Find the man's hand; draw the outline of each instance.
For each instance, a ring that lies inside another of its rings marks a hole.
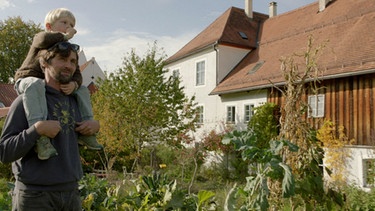
[[[50,138],[54,138],[61,130],[60,122],[56,120],[47,120],[45,121],[38,121],[38,122],[34,124],[34,126],[38,134],[42,136],[46,136]]]
[[[60,88],[62,92],[66,95],[70,95],[77,87],[77,83],[74,81],[69,82],[68,84],[64,84],[60,85]]]
[[[94,120],[86,120],[84,121],[75,123],[77,124],[75,131],[80,133],[81,134],[86,136],[93,135],[99,131],[100,127],[100,125],[98,121]]]
[[[73,36],[77,33],[76,29],[72,28],[68,28],[65,34],[66,39],[69,40],[72,38],[73,38]]]

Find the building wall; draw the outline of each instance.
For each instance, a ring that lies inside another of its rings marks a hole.
[[[218,53],[218,69],[217,80],[218,82],[222,81],[233,68],[250,52],[248,49],[241,49],[228,46],[219,45],[216,49]]]
[[[226,110],[227,106],[235,106],[236,110],[236,127],[234,127],[238,130],[246,130],[248,122],[245,121],[245,105],[254,105],[254,108],[258,107],[262,105],[267,102],[267,90],[263,89],[265,90],[261,90],[245,92],[232,94],[222,95],[221,98],[221,106],[219,110],[220,113],[226,114]]]
[[[309,123],[315,128],[319,128],[325,119],[332,121],[338,126],[344,126],[346,135],[350,139],[354,139],[356,145],[375,146],[375,74],[365,74],[367,75],[353,76],[343,78],[327,80],[323,81],[319,93],[325,94],[325,113],[323,118],[308,118]],[[283,99],[280,92],[274,89],[271,89],[268,101],[279,105],[283,105]],[[306,101],[306,95],[302,98]]]
[[[99,78],[105,79],[105,75],[98,64],[97,63],[94,58],[92,58],[84,70],[81,70],[83,80],[82,85],[86,86],[90,86],[88,85],[93,82],[93,83],[97,84],[96,81]]]
[[[173,70],[179,70],[180,78],[182,79],[181,84],[184,88],[185,94],[190,97],[195,95],[195,101],[199,106],[203,106],[204,110],[204,121],[200,128],[193,135],[197,141],[199,140],[212,130],[222,131],[226,116],[225,106],[218,95],[210,95],[210,93],[216,86],[219,80],[226,76],[231,69],[245,56],[248,50],[237,49],[225,46],[212,46],[212,47],[183,59],[182,59],[177,62],[166,65],[166,68],[170,70],[168,74],[172,74]],[[196,62],[205,61],[205,84],[200,86],[196,86]],[[216,70],[219,64],[220,70]]]
[[[346,170],[348,171],[347,180],[349,183],[357,185],[366,190],[370,190],[367,183],[366,172],[368,169],[366,166],[366,161],[371,160],[375,163],[375,132],[374,134],[375,126],[375,74],[366,74],[368,75],[354,76],[329,80],[325,80],[321,85],[322,89],[318,92],[325,94],[325,113],[324,118],[307,118],[312,127],[319,128],[322,124],[324,119],[328,119],[336,123],[336,126],[344,126],[346,135],[350,139],[355,139],[355,144],[346,147],[351,151],[351,157],[347,159],[347,163]],[[284,100],[279,92],[274,89],[272,89],[267,101],[282,105]],[[306,95],[302,98],[306,101]]]
[[[347,181],[348,183],[357,185],[361,188],[365,190],[370,190],[370,187],[373,187],[374,184],[367,184],[368,178],[366,173],[368,169],[366,165],[366,161],[368,160],[373,162],[375,159],[375,149],[374,147],[364,146],[353,146],[348,148],[350,151],[350,156],[351,157],[347,158],[347,164],[346,162],[348,172]]]

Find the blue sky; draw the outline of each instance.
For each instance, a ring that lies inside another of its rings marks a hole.
[[[31,21],[44,27],[44,18],[47,12],[55,8],[64,7],[70,9],[74,14],[77,20],[76,28],[78,32],[71,41],[80,45],[84,51],[88,60],[93,56],[104,71],[112,71],[122,65],[122,60],[133,48],[138,55],[142,56],[156,40],[157,46],[163,49],[168,56],[172,55],[203,30],[230,7],[244,8],[245,0],[77,0],[0,0],[0,21],[5,20],[10,17],[20,16],[25,21]],[[277,13],[281,14],[312,3],[319,0],[279,0],[277,4]],[[268,14],[269,1],[259,0],[253,0],[253,11]]]

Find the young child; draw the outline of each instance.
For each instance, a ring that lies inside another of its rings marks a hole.
[[[30,127],[40,120],[46,120],[47,116],[47,104],[45,96],[44,71],[41,68],[37,57],[38,53],[41,49],[47,49],[53,46],[57,43],[67,41],[73,37],[76,32],[74,28],[75,24],[75,17],[70,11],[64,8],[61,8],[50,11],[45,18],[45,31],[39,33],[34,36],[33,41],[27,56],[20,68],[16,71],[15,78],[16,83],[15,88],[18,94],[24,94],[23,99],[26,116]],[[75,94],[81,112],[82,120],[88,120],[93,118],[93,115],[90,98],[90,94],[86,86],[81,86],[82,82],[82,76],[78,67],[73,76],[72,81],[67,84],[61,85],[61,90],[65,95]],[[58,154],[56,150],[51,143],[50,139],[45,136],[41,136],[36,143],[36,149],[39,159],[45,160]],[[100,150],[104,147],[96,141],[96,136],[87,136],[79,135],[78,139],[80,144],[87,146],[87,148],[95,150]]]

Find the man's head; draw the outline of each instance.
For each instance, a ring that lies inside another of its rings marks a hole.
[[[42,69],[44,70],[45,74],[46,84],[52,85],[48,83],[59,84],[57,85],[69,83],[72,79],[74,73],[78,67],[78,56],[79,46],[68,42],[59,42],[54,45],[48,49],[42,50],[39,53],[39,61]]]
[[[48,31],[52,31],[66,33],[69,28],[74,28],[76,23],[76,20],[72,12],[65,8],[57,8],[59,9],[52,10],[46,15],[45,20],[45,30]]]

